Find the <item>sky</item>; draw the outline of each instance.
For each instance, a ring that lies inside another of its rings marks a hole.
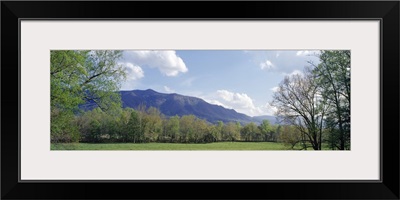
[[[264,51],[258,50],[156,50],[149,50],[143,51],[123,51],[123,56],[119,63],[125,66],[128,74],[127,80],[121,85],[121,90],[134,90],[138,89],[142,90],[151,89],[161,93],[174,93],[201,98],[209,103],[220,105],[232,109],[250,116],[269,115],[273,115],[275,109],[268,104],[272,101],[272,94],[276,88],[286,75],[301,73],[306,66],[310,66],[309,61],[318,64],[319,60],[315,55],[318,51],[312,50],[294,50],[276,51],[268,50]]]

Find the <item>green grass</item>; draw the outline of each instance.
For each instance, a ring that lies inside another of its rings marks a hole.
[[[51,144],[51,150],[290,150],[281,143],[267,142],[215,142],[217,143],[197,144],[192,144],[170,143],[140,143],[142,144],[134,143],[102,143],[98,144],[86,143],[71,143]]]

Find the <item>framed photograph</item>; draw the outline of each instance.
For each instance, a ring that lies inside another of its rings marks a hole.
[[[1,6],[2,26],[2,120],[1,143],[1,199],[112,199],[132,198],[145,199],[212,198],[327,199],[399,199],[399,1],[374,2],[312,1],[283,2],[267,1],[245,2],[171,2],[107,1],[89,2],[22,2],[2,1]],[[145,192],[150,188],[158,192]]]

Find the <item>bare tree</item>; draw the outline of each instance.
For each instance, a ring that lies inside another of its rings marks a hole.
[[[283,123],[295,126],[301,134],[301,142],[306,150],[309,142],[314,150],[322,150],[322,134],[324,126],[324,119],[328,106],[321,97],[319,86],[316,84],[314,76],[310,69],[306,68],[303,74],[297,74],[289,76],[286,76],[279,86],[277,91],[273,94],[273,98],[271,105],[277,108],[276,115],[281,119]]]

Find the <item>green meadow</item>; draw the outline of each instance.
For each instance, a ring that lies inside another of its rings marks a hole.
[[[272,142],[217,142],[213,143],[197,144],[187,143],[189,144],[183,143],[59,143],[51,144],[51,150],[289,150],[289,148],[282,143]]]

